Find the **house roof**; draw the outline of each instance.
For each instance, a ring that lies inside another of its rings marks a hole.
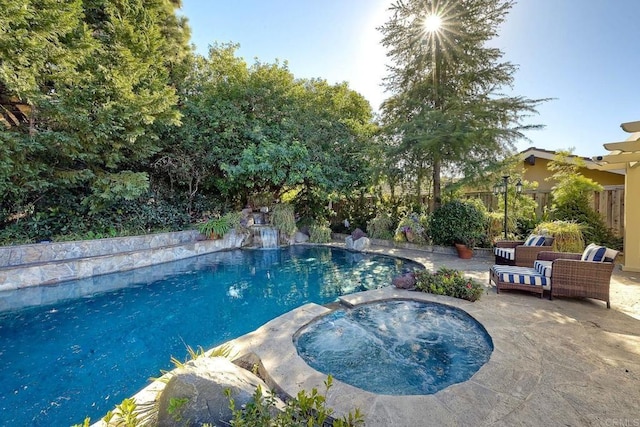
[[[534,147],[530,147],[519,153],[523,160],[527,159],[531,156],[538,158],[549,160],[553,160],[558,153],[558,152]],[[570,160],[577,158],[583,159],[586,169],[598,170],[620,175],[625,175],[625,168],[610,170],[603,168],[602,165],[592,159],[593,158],[571,155],[567,158]]]

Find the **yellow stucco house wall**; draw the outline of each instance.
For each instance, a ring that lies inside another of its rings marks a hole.
[[[555,156],[556,152],[531,147],[521,152],[520,155],[522,157],[524,169],[523,179],[530,182],[538,182],[538,186],[537,190],[542,192],[549,191],[555,185],[554,181],[545,180],[553,174],[548,169],[548,164]],[[584,176],[589,178],[603,186],[621,186],[625,184],[625,173],[624,168],[617,170],[601,170],[601,168],[593,159],[581,157],[586,166],[579,171]]]

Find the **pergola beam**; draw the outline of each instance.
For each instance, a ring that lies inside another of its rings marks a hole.
[[[611,170],[620,171],[624,171],[627,166],[627,163],[601,163],[603,164],[599,164],[598,170],[605,171],[613,171]]]
[[[617,163],[636,162],[640,161],[640,152],[636,153],[631,153],[615,154],[604,156],[599,160],[603,162],[610,163]]]
[[[621,128],[626,132],[631,133],[636,132],[640,132],[640,121],[635,121],[633,122],[621,123]]]
[[[610,143],[603,144],[605,149],[609,151],[616,151],[616,150],[629,152],[640,151],[640,139],[635,141],[629,141]]]

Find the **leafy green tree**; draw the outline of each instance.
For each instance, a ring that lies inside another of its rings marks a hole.
[[[167,0],[150,4],[141,0],[125,2],[101,1],[96,0],[87,3],[85,22],[100,43],[88,60],[80,66],[81,78],[73,84],[57,85],[58,101],[45,106],[46,118],[42,124],[41,138],[48,147],[59,144],[60,149],[50,154],[64,172],[63,176],[54,173],[53,179],[64,180],[64,184],[87,186],[92,190],[83,200],[94,211],[102,208],[104,202],[137,198],[149,188],[146,171],[140,170],[140,166],[159,150],[158,135],[153,125],[159,122],[177,125],[179,120],[175,90],[170,84],[169,71],[172,64],[183,59],[176,51],[176,45],[184,44],[181,49],[189,51],[183,37],[176,40],[167,39],[164,32],[168,21],[174,14],[173,5]],[[104,198],[104,186],[110,181],[125,181],[125,185],[117,186],[117,191],[111,190],[110,197]],[[181,23],[174,21],[173,26],[180,27]]]
[[[585,166],[585,162],[580,158],[571,154],[571,150],[566,151],[559,151],[549,163],[547,168],[554,173],[547,179],[555,182],[551,192],[552,200],[551,208],[549,213],[552,220],[575,222],[583,225],[582,232],[585,243],[592,243],[602,244],[617,248],[621,246],[620,242],[606,226],[602,217],[593,207],[593,194],[598,191],[602,191],[603,187],[591,179],[584,176],[580,173],[580,168]]]
[[[305,89],[305,101],[301,108],[297,110],[299,121],[298,132],[300,140],[304,141],[309,151],[308,163],[310,171],[300,188],[300,192],[297,202],[297,212],[304,216],[315,218],[326,217],[323,207],[331,200],[337,200],[338,195],[345,196],[352,200],[360,200],[373,184],[373,166],[378,159],[375,155],[373,139],[379,128],[374,124],[370,105],[361,95],[349,89],[346,83],[331,86],[321,80],[303,81]],[[363,228],[370,217],[366,217],[360,224]]]
[[[245,87],[249,78],[249,71],[244,60],[235,56],[238,45],[230,44],[220,45],[216,44],[210,47],[208,57],[194,56],[192,64],[178,90],[181,119],[181,127],[165,126],[160,139],[162,150],[152,160],[152,173],[154,182],[161,188],[165,196],[175,201],[184,199],[188,213],[196,216],[196,202],[205,194],[216,199],[226,197],[231,193],[230,186],[221,165],[237,156],[241,152],[243,131],[248,127],[246,117],[243,111]]]
[[[271,194],[273,200],[280,198],[284,193],[294,191],[301,206],[325,205],[331,194],[360,186],[368,179],[367,143],[375,130],[370,106],[360,95],[350,90],[346,84],[330,85],[322,80],[301,80],[294,77],[285,64],[256,62],[250,66],[235,54],[238,46],[234,44],[211,45],[208,58],[199,57],[180,94],[182,124],[181,128],[169,128],[163,138],[165,146],[155,162],[159,179],[167,179],[176,192],[188,191],[190,200],[199,194],[224,198],[231,204],[245,203],[254,194]]]
[[[384,84],[392,96],[382,105],[382,117],[385,130],[393,143],[389,148],[389,155],[401,167],[415,176],[417,192],[426,184],[430,184],[434,208],[441,203],[441,174],[445,171],[470,180],[478,178],[485,169],[514,150],[514,141],[523,136],[521,131],[537,127],[522,124],[524,117],[535,112],[535,107],[543,100],[530,100],[522,97],[501,95],[499,91],[512,86],[516,66],[502,59],[503,52],[487,43],[497,35],[498,26],[504,21],[514,1],[506,0],[407,0],[394,2],[391,7],[391,17],[380,29],[392,63]],[[426,19],[434,16],[440,17],[441,25],[428,31],[425,26]]]

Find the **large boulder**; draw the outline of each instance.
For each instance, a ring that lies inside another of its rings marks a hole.
[[[366,237],[362,237],[356,240],[354,240],[352,236],[348,236],[345,240],[345,244],[346,248],[351,250],[360,251],[370,248],[370,239]]]
[[[296,243],[305,243],[309,241],[309,236],[306,234],[300,231],[298,231],[294,234],[293,239],[293,241]]]
[[[233,416],[229,406],[229,398],[224,391],[228,389],[235,402],[235,407],[239,408],[251,401],[257,387],[261,387],[264,398],[268,396],[269,388],[266,383],[249,371],[240,367],[223,357],[200,357],[187,363],[183,366],[172,371],[171,377],[159,397],[158,406],[158,427],[190,426],[197,426],[207,423],[217,426],[228,425]],[[283,407],[283,403],[278,400],[277,406]],[[176,402],[184,401],[176,409]],[[168,413],[171,406],[173,413]]]

